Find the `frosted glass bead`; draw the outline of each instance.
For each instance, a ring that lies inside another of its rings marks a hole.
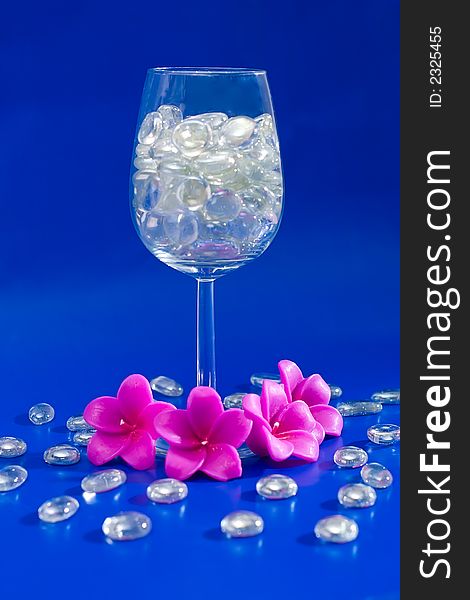
[[[359,531],[358,525],[354,520],[341,515],[334,515],[322,519],[318,521],[315,527],[314,532],[317,538],[327,542],[340,543],[345,543],[353,541],[357,538]]]
[[[195,120],[185,120],[177,125],[173,132],[173,142],[178,149],[187,157],[194,157],[199,155],[211,145],[212,139],[212,135],[210,127],[205,123]]]
[[[166,234],[171,241],[180,246],[184,246],[189,245],[196,241],[198,236],[198,222],[196,217],[191,214],[180,214],[176,215],[170,215],[165,218],[163,225]]]
[[[400,426],[393,424],[378,424],[368,428],[367,433],[369,440],[376,444],[381,445],[389,445],[397,443],[400,439]]]
[[[152,526],[151,518],[141,513],[133,511],[119,513],[111,517],[106,518],[102,526],[102,530],[106,537],[114,541],[130,541],[142,538],[146,536],[151,532]]]
[[[175,381],[175,380],[165,376],[158,376],[150,381],[150,383],[152,390],[158,393],[166,396],[173,397],[181,396],[184,392],[182,385]]]
[[[272,500],[286,499],[296,495],[298,491],[298,486],[294,479],[285,475],[279,474],[272,474],[258,480],[256,484],[256,490],[258,494],[265,498]]]
[[[256,132],[255,132],[257,125],[256,121],[246,116],[237,116],[229,119],[222,127],[221,133],[222,135],[222,143],[226,144],[233,147],[245,147],[256,140]]]
[[[43,456],[44,460],[47,464],[54,465],[69,466],[78,463],[80,460],[80,452],[73,446],[66,444],[61,444],[49,448],[45,451]]]
[[[338,492],[338,501],[344,506],[348,508],[367,508],[372,506],[375,504],[377,496],[375,491],[371,486],[360,483],[354,483],[350,484],[347,484],[341,487]]]
[[[208,124],[212,129],[218,129],[228,120],[228,116],[224,113],[220,112],[212,112],[208,113],[204,113],[188,117],[187,120],[198,120]]]
[[[202,209],[210,196],[211,192],[210,187],[206,181],[201,178],[195,177],[187,177],[182,180],[177,190],[177,195],[180,200],[189,210],[194,211]]]
[[[79,504],[77,500],[70,496],[65,495],[50,499],[45,502],[39,507],[38,512],[39,519],[48,523],[55,523],[64,521],[69,519],[76,514],[79,508]]]
[[[179,123],[183,120],[183,116],[180,108],[174,105],[161,105],[156,111],[161,115],[162,119],[162,125],[163,129],[173,129]]]
[[[86,492],[93,493],[100,493],[112,490],[124,484],[127,480],[127,476],[125,472],[119,469],[107,469],[95,472],[88,475],[82,479],[81,484],[82,489]]]
[[[229,514],[221,520],[221,531],[229,537],[242,538],[255,536],[261,534],[264,528],[264,522],[261,516],[251,511],[237,511]]]
[[[96,430],[89,430],[85,431],[79,431],[73,434],[73,442],[74,443],[81,446],[88,446],[88,445],[92,438]]]
[[[79,416],[73,416],[68,419],[66,423],[66,426],[68,430],[73,432],[78,431],[89,430],[91,427],[85,420],[82,415]]]
[[[54,419],[55,413],[54,408],[50,404],[44,403],[38,403],[30,408],[29,413],[29,419],[33,424],[38,425],[42,425],[50,422]]]
[[[20,466],[16,465],[9,465],[0,469],[0,492],[6,492],[11,491],[21,486],[26,480],[28,476],[27,470]]]
[[[371,399],[382,404],[400,404],[400,389],[395,389],[391,390],[384,390],[376,392],[372,394]]]
[[[263,382],[265,379],[274,381],[277,383],[281,383],[280,376],[277,374],[259,372],[261,373],[255,373],[250,376],[250,382],[253,386],[258,387],[262,387]]]
[[[205,206],[204,214],[206,219],[215,222],[227,222],[236,218],[240,212],[242,205],[241,199],[239,195],[229,190],[221,190],[212,194]]]
[[[347,468],[355,468],[362,467],[368,460],[368,455],[366,451],[358,447],[354,446],[345,446],[340,448],[334,453],[334,457],[333,459],[336,465],[340,467]]]
[[[335,406],[341,415],[345,417],[370,415],[379,413],[382,409],[382,405],[376,402],[362,401],[355,401],[353,402],[340,402]]]
[[[156,112],[151,112],[146,115],[143,120],[138,133],[138,141],[142,144],[150,145],[154,143],[158,137],[162,129],[162,117],[160,113]]]
[[[2,436],[0,439],[0,458],[13,458],[21,456],[25,454],[27,450],[27,444],[22,439],[14,437],[8,436]]]
[[[235,408],[242,408],[242,403],[244,396],[245,398],[246,393],[235,393],[225,397],[223,402],[226,409]]]
[[[147,487],[147,497],[153,502],[165,504],[172,504],[181,501],[187,497],[188,493],[188,488],[185,483],[175,479],[169,478],[156,480]]]
[[[392,485],[393,481],[392,473],[385,467],[379,463],[367,463],[361,470],[361,477],[365,484],[377,489],[385,489]]]

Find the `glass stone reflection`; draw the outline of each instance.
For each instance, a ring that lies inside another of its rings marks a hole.
[[[82,479],[81,484],[82,489],[86,492],[93,493],[100,493],[112,490],[124,484],[127,479],[126,473],[119,469],[107,469],[95,472],[88,475]]]
[[[289,498],[296,495],[298,491],[298,486],[295,480],[285,475],[279,474],[274,474],[260,478],[256,484],[256,490],[258,494],[264,498],[271,500],[276,500]]]
[[[152,527],[152,523],[150,518],[144,514],[134,511],[128,511],[126,512],[121,512],[104,520],[102,527],[102,531],[106,537],[114,541],[133,541],[147,536],[151,531]]]
[[[281,382],[279,374],[273,373],[265,373],[259,372],[261,373],[255,373],[250,376],[250,382],[253,386],[258,387],[262,387],[263,383],[265,379],[274,381],[278,383]]]
[[[21,456],[26,453],[27,449],[27,444],[22,439],[14,437],[8,436],[2,436],[0,439],[0,458],[13,458]]]
[[[43,503],[38,510],[38,516],[40,520],[49,523],[55,523],[67,520],[74,516],[79,508],[79,504],[77,500],[70,496],[65,495],[50,499]]]
[[[368,459],[368,455],[366,451],[358,447],[354,446],[345,446],[338,449],[334,454],[333,458],[336,465],[343,468],[357,468],[362,466],[367,463]]]
[[[393,424],[378,424],[368,428],[367,433],[369,440],[374,443],[380,445],[391,445],[396,443],[400,441],[400,426]]]
[[[26,480],[28,476],[27,470],[22,467],[18,465],[9,465],[0,469],[0,492],[6,492],[14,490],[21,486]]]
[[[240,538],[252,537],[261,534],[264,528],[264,522],[261,516],[251,511],[237,511],[229,514],[223,518],[220,525],[222,533],[223,533],[229,537]]]
[[[45,451],[43,456],[44,460],[47,464],[54,465],[67,466],[75,464],[80,461],[80,452],[73,446],[66,444],[61,444],[49,448]]]
[[[392,485],[393,481],[392,473],[384,466],[379,463],[373,462],[365,465],[361,470],[361,477],[365,484],[377,489],[385,489]]]
[[[244,396],[245,398],[246,393],[235,393],[225,397],[223,402],[226,409],[235,408],[242,408],[242,403]]]
[[[343,515],[333,515],[319,520],[316,525],[314,531],[316,537],[326,542],[339,543],[347,543],[353,541],[357,538],[359,531],[359,527],[355,521]]]
[[[338,501],[344,506],[348,508],[365,508],[373,506],[375,504],[377,496],[375,491],[371,486],[361,483],[350,483],[352,484],[347,484],[341,487],[338,492]]]
[[[337,398],[341,396],[343,392],[342,388],[338,386],[332,384],[328,384],[330,388],[331,392],[331,398]]]
[[[90,426],[85,420],[82,415],[77,416],[73,416],[68,419],[66,423],[66,426],[68,430],[73,432],[78,431],[89,430]]]
[[[172,504],[181,501],[187,497],[188,493],[188,487],[184,482],[170,478],[153,481],[147,488],[147,496],[152,502],[164,504]]]
[[[375,392],[371,397],[372,400],[384,404],[400,404],[400,389],[389,389]]]
[[[55,410],[50,404],[44,403],[38,403],[30,408],[28,413],[29,419],[34,425],[42,425],[51,422],[54,418],[55,414]]]
[[[88,430],[86,431],[78,431],[74,433],[73,438],[73,443],[74,443],[81,446],[88,446],[96,430]]]
[[[158,376],[150,381],[150,383],[152,390],[160,394],[171,397],[177,397],[183,395],[183,388],[181,384],[170,378],[165,376]]]
[[[343,417],[362,416],[370,415],[379,413],[382,409],[382,404],[377,402],[363,401],[355,401],[351,402],[339,402],[336,406],[337,409]]]

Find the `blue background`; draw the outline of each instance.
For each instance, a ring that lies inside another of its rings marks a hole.
[[[252,371],[274,371],[278,360],[285,357],[343,387],[348,400],[365,397],[378,388],[399,385],[399,199],[399,1],[343,0],[274,3],[265,1],[213,2],[46,2],[3,5],[0,29],[0,203],[0,373],[2,380],[0,435],[20,435],[30,443],[30,453],[16,461],[30,468],[30,481],[15,493],[0,495],[1,570],[7,585],[42,598],[82,597],[84,586],[113,597],[174,591],[178,597],[252,597],[283,593],[381,600],[398,598],[398,485],[380,494],[376,508],[356,514],[362,531],[356,543],[332,548],[315,543],[311,533],[317,518],[339,510],[334,498],[341,482],[359,476],[332,469],[331,454],[342,443],[363,441],[372,417],[349,420],[342,439],[326,441],[317,465],[291,467],[302,488],[296,501],[261,505],[252,492],[258,475],[280,469],[260,462],[249,465],[244,479],[223,485],[197,479],[183,507],[141,506],[154,519],[154,533],[144,541],[108,547],[98,530],[103,518],[114,511],[139,507],[145,486],[156,473],[132,474],[130,485],[83,508],[68,524],[39,525],[33,513],[44,499],[68,490],[77,494],[81,475],[90,469],[86,457],[75,468],[55,470],[42,464],[41,453],[48,444],[66,439],[63,423],[95,396],[114,393],[123,377],[134,372],[175,376],[188,390],[195,381],[195,282],[157,262],[142,245],[133,229],[128,208],[128,174],[140,96],[147,67],[170,65],[256,66],[268,70],[281,146],[286,187],[284,220],[273,244],[260,259],[216,283],[219,392],[223,395],[245,387]],[[234,507],[255,508],[267,519],[264,537],[240,542],[221,540],[215,531],[221,517]],[[58,416],[49,428],[35,428],[26,423],[24,413],[38,400],[54,404]],[[397,450],[380,448],[371,455],[398,472]],[[387,408],[379,419],[397,421],[397,408]]]

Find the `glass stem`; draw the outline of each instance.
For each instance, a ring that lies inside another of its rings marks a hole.
[[[205,386],[216,387],[215,354],[214,298],[214,279],[197,279],[198,290],[197,303],[197,386]]]

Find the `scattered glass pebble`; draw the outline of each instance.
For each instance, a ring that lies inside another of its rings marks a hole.
[[[365,484],[377,489],[385,489],[392,485],[393,481],[392,473],[384,466],[379,463],[373,462],[365,465],[361,470],[361,477]]]
[[[250,376],[250,382],[253,386],[258,387],[262,387],[263,382],[265,379],[274,381],[278,383],[281,382],[279,374],[267,373],[255,373]]]
[[[147,487],[147,496],[151,501],[163,504],[172,504],[184,500],[188,494],[188,488],[185,483],[176,479],[168,478],[160,479],[153,482]]]
[[[89,430],[90,426],[85,420],[82,415],[78,416],[73,416],[68,419],[66,423],[66,426],[68,430],[73,432],[78,431]]]
[[[279,474],[274,474],[263,477],[256,482],[256,490],[258,494],[265,498],[273,500],[284,499],[289,498],[296,495],[298,491],[298,486],[295,480],[285,475]]]
[[[86,431],[79,431],[74,433],[73,438],[73,442],[78,445],[83,446],[88,446],[88,445],[92,438],[96,430],[88,430]]]
[[[146,536],[151,532],[152,526],[151,518],[141,513],[134,511],[121,512],[111,517],[107,517],[104,521],[102,526],[102,530],[106,537],[114,541],[130,541],[142,538]]]
[[[244,538],[259,535],[264,530],[264,522],[261,516],[256,513],[249,511],[237,511],[229,514],[223,518],[220,525],[222,533],[226,534],[229,537]]]
[[[371,486],[360,483],[350,483],[352,484],[347,484],[341,487],[338,492],[338,501],[344,506],[348,508],[365,508],[373,506],[375,504],[377,496],[375,491]]]
[[[30,408],[29,413],[29,419],[33,424],[38,425],[42,425],[51,422],[54,418],[55,414],[55,410],[50,404],[44,403],[38,403]]]
[[[368,428],[367,433],[369,440],[376,444],[383,445],[390,445],[400,441],[400,426],[393,424],[378,424]]]
[[[0,469],[0,492],[6,492],[11,491],[21,486],[26,480],[28,476],[28,472],[23,467],[16,465],[9,465],[5,467]]]
[[[333,398],[337,398],[341,396],[343,392],[342,388],[338,386],[331,384],[329,384],[329,385],[331,392],[331,397]]]
[[[353,541],[357,538],[359,531],[358,525],[354,520],[344,516],[345,515],[334,515],[322,519],[318,521],[315,527],[314,532],[317,538],[327,542],[340,543],[345,543]]]
[[[55,523],[67,520],[75,515],[75,514],[79,508],[79,504],[76,499],[68,495],[64,495],[50,499],[43,503],[38,510],[38,516],[40,520],[49,523]]]
[[[43,457],[46,464],[67,466],[75,464],[80,461],[80,452],[73,446],[66,444],[61,444],[49,448],[45,451]]]
[[[379,413],[382,409],[382,404],[377,402],[363,401],[353,401],[351,402],[339,402],[336,406],[337,409],[343,417],[363,416],[368,415],[375,414]]]
[[[13,458],[21,456],[26,453],[27,449],[27,444],[22,439],[14,437],[8,436],[0,437],[0,458]]]
[[[165,376],[158,376],[150,381],[150,383],[152,390],[158,393],[166,396],[173,397],[181,396],[183,393],[183,387],[178,383],[174,380]]]
[[[242,408],[242,403],[244,396],[245,398],[246,393],[235,393],[225,397],[223,402],[226,409],[235,408]]]
[[[400,389],[390,389],[388,390],[384,390],[376,392],[370,398],[374,401],[379,402],[383,404],[400,404]]]
[[[93,493],[100,493],[112,490],[124,484],[127,480],[127,476],[125,472],[119,469],[106,469],[104,470],[97,471],[88,475],[82,479],[81,484],[82,489],[86,492]]]
[[[368,459],[368,455],[366,451],[358,447],[354,446],[345,446],[340,448],[334,453],[334,457],[333,459],[336,465],[343,468],[357,468],[362,466],[367,463]]]

